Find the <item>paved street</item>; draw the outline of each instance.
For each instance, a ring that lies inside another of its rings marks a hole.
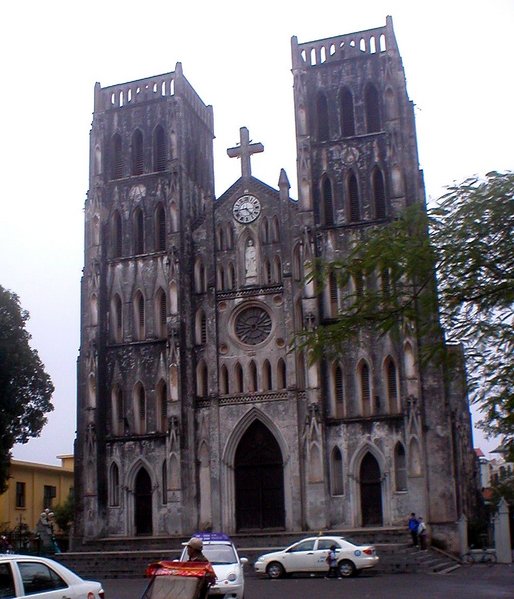
[[[251,573],[247,577],[245,599],[436,599],[512,599],[514,595],[514,567],[501,565],[477,565],[463,567],[450,575],[420,574],[386,574],[373,576],[364,574],[356,578],[341,580],[305,577],[280,580],[272,580],[257,578]],[[148,581],[140,579],[132,580],[104,580],[106,599],[140,599]]]

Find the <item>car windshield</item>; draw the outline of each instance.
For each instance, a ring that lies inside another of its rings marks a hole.
[[[233,548],[229,545],[205,544],[203,548],[203,552],[209,561],[214,565],[229,564],[237,562],[237,559]]]

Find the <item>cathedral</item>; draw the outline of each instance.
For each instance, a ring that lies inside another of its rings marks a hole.
[[[178,62],[173,72],[108,87],[95,86],[93,119],[90,137],[90,177],[85,209],[85,262],[81,288],[81,343],[78,364],[78,404],[76,450],[76,534],[80,539],[185,536],[196,530],[221,530],[225,532],[336,530],[404,526],[410,511],[425,516],[435,534],[454,545],[457,519],[469,510],[469,480],[472,475],[470,418],[463,372],[448,377],[441,366],[418,361],[424,340],[407,327],[400,337],[380,336],[365,330],[337,359],[314,362],[293,343],[297,333],[332,321],[342,306],[342,290],[330,279],[322,290],[304,276],[313,258],[333,259],[345,253],[362,230],[392,221],[408,204],[425,205],[424,183],[418,160],[413,104],[407,94],[405,76],[391,21],[387,16],[385,26],[305,43],[291,39],[297,158],[298,199],[291,197],[287,173],[281,169],[277,185],[252,177],[250,157],[264,146],[250,142],[248,129],[240,128],[240,142],[226,152],[241,163],[241,177],[217,198],[214,191],[213,110],[197,95]]]

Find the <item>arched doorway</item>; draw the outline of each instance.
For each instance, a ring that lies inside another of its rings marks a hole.
[[[236,521],[237,530],[284,528],[285,523],[283,462],[281,450],[274,436],[262,422],[256,420],[249,427],[241,439],[237,448],[234,467],[235,475]]]
[[[361,462],[359,479],[360,483],[361,512],[362,518],[362,526],[382,526],[383,522],[382,505],[382,493],[381,474],[379,464],[372,454],[368,451]]]
[[[152,486],[150,477],[146,469],[142,467],[137,474],[135,481],[134,495],[135,499],[135,529],[136,535],[151,535],[153,530],[152,525]]]

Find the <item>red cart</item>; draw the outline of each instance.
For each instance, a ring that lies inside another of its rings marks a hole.
[[[203,599],[207,594],[208,587],[215,581],[215,573],[209,562],[193,562],[161,561],[150,565],[146,568],[145,575],[151,579],[141,599]]]

